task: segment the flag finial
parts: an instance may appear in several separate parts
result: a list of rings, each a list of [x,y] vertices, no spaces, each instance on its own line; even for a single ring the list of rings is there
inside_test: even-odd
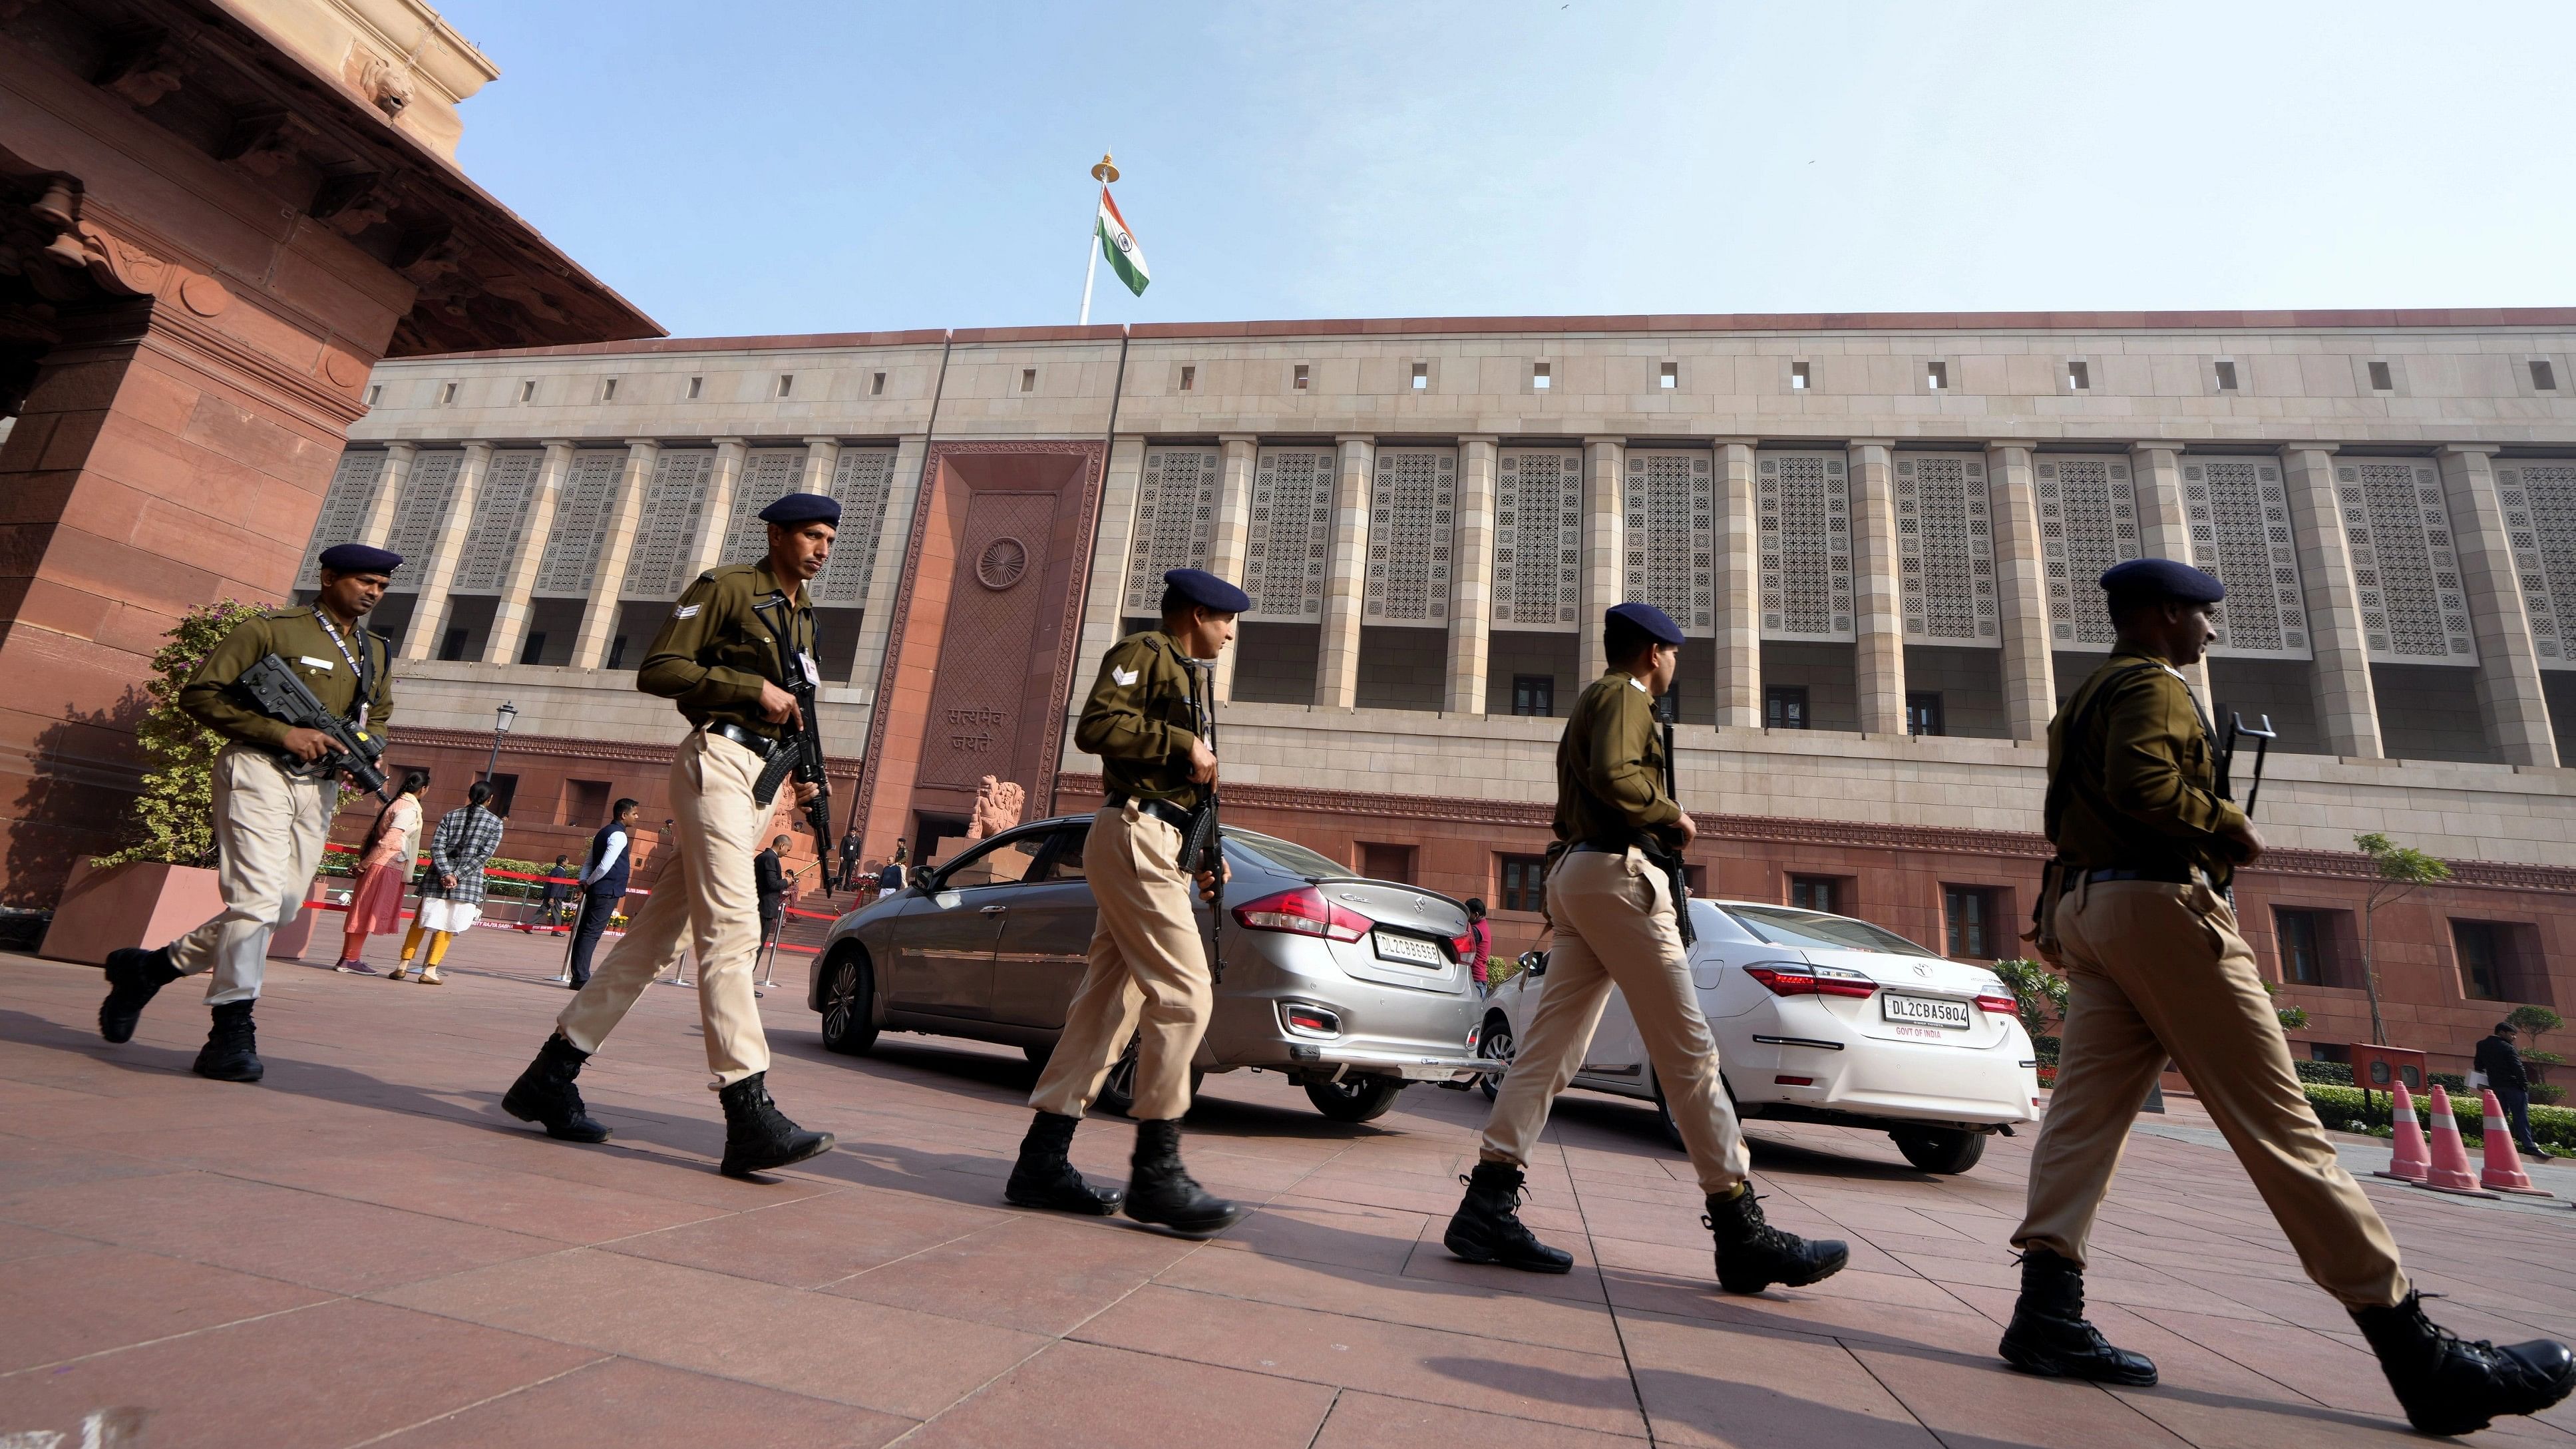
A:
[[[1091,168],[1090,173],[1093,178],[1105,184],[1117,182],[1120,174],[1109,153],[1105,151],[1101,161]]]

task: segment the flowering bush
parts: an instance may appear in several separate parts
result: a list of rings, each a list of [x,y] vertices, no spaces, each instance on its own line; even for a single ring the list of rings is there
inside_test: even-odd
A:
[[[189,610],[167,634],[168,641],[152,658],[153,679],[145,686],[152,703],[135,734],[148,766],[141,791],[127,815],[124,846],[91,860],[96,869],[141,862],[204,867],[217,863],[211,816],[212,765],[229,741],[177,707],[177,698],[188,677],[236,625],[261,613],[260,606],[229,598]]]

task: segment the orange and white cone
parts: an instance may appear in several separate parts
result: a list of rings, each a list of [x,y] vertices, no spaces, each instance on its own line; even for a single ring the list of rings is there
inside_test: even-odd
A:
[[[2414,1186],[2459,1195],[2494,1197],[2499,1195],[2479,1187],[2471,1171],[2456,1117],[2443,1087],[2437,1084],[2433,1087],[2431,1109],[2430,1162],[2427,1179]]]
[[[2493,1091],[2483,1090],[2484,1134],[2483,1163],[2479,1181],[2481,1186],[2494,1191],[2537,1196],[2554,1196],[2534,1186],[2520,1163],[2510,1126]]]
[[[2373,1175],[2383,1178],[2420,1184],[2428,1179],[2429,1156],[2422,1128],[2416,1114],[2411,1095],[2403,1082],[2394,1083],[2393,1130],[2393,1153],[2390,1167]]]

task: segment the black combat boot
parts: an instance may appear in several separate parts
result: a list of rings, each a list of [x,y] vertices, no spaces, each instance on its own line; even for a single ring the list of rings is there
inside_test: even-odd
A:
[[[2047,1248],[2032,1248],[2021,1257],[2022,1285],[2012,1317],[1997,1352],[2015,1369],[2038,1376],[2063,1377],[2137,1387],[2152,1387],[2159,1381],[2156,1366],[2146,1355],[2114,1348],[2084,1316],[2082,1268]]]
[[[2375,1353],[2411,1425],[2427,1435],[2460,1435],[2483,1429],[2498,1415],[2534,1415],[2562,1401],[2576,1385],[2576,1358],[2565,1343],[2543,1338],[2499,1347],[2485,1341],[2465,1342],[2429,1321],[2421,1310],[2419,1294],[2411,1292],[2399,1305],[2350,1311]]]
[[[147,951],[140,948],[122,948],[109,953],[104,972],[111,989],[99,1008],[98,1019],[101,1036],[111,1044],[130,1041],[142,1010],[161,988],[180,974],[171,961],[167,947]]]
[[[213,1006],[209,1036],[192,1065],[196,1074],[216,1080],[249,1083],[261,1081],[265,1067],[257,1055],[252,999]]]
[[[1091,1187],[1069,1161],[1068,1150],[1078,1122],[1074,1117],[1039,1111],[1020,1146],[1018,1158],[1005,1189],[1006,1201],[1016,1206],[1056,1210],[1091,1216],[1107,1216],[1116,1213],[1124,1197],[1120,1190]]]
[[[1186,1173],[1179,1158],[1179,1122],[1173,1119],[1139,1120],[1124,1208],[1127,1216],[1141,1222],[1164,1225],[1184,1235],[1205,1236],[1219,1232],[1239,1221],[1244,1211],[1235,1204],[1209,1195]]]
[[[505,1111],[518,1119],[542,1124],[551,1138],[582,1143],[598,1143],[608,1139],[611,1131],[587,1116],[586,1107],[574,1081],[590,1054],[577,1049],[559,1032],[551,1036],[501,1100]]]
[[[1523,1169],[1505,1162],[1478,1161],[1471,1174],[1460,1178],[1467,1190],[1444,1235],[1444,1244],[1455,1256],[1470,1263],[1493,1264],[1524,1271],[1557,1274],[1569,1273],[1573,1259],[1571,1253],[1542,1244],[1517,1216],[1517,1206],[1525,1191]]]
[[[765,1087],[765,1072],[755,1073],[721,1089],[719,1094],[727,1122],[727,1141],[720,1171],[727,1176],[743,1178],[810,1159],[834,1147],[833,1135],[802,1130],[776,1108]]]
[[[1839,1240],[1808,1241],[1769,1226],[1747,1181],[1730,1196],[1708,1195],[1703,1223],[1714,1234],[1716,1273],[1721,1287],[1732,1294],[1755,1294],[1775,1284],[1793,1287],[1809,1285],[1839,1272],[1848,1262],[1848,1247]]]

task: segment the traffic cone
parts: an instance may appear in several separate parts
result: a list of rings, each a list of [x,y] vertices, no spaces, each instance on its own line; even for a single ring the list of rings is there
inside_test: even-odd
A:
[[[2393,1153],[2390,1167],[2373,1175],[2383,1178],[2412,1183],[2423,1183],[2428,1177],[2429,1158],[2422,1128],[2415,1111],[2411,1095],[2403,1082],[2394,1083],[2393,1130]]]
[[[2534,1187],[2520,1163],[2510,1126],[2492,1089],[2482,1092],[2485,1123],[2482,1172],[2479,1180],[2482,1187],[2495,1191],[2537,1196],[2554,1196]]]
[[[2453,1194],[2494,1198],[2499,1194],[2480,1188],[2470,1171],[2464,1144],[2445,1089],[2438,1083],[2433,1086],[2431,1113],[2433,1119],[2430,1142],[2431,1159],[2427,1179],[2414,1186]]]

